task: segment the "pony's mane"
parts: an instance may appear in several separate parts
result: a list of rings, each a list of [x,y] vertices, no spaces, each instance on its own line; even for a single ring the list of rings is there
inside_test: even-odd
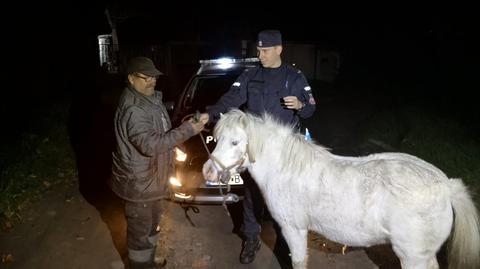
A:
[[[281,171],[285,173],[298,173],[306,170],[307,166],[313,165],[316,153],[325,153],[330,154],[327,149],[321,146],[305,140],[305,136],[294,131],[294,126],[283,124],[270,115],[266,113],[259,117],[249,113],[245,113],[237,109],[232,109],[227,113],[222,115],[214,130],[214,136],[217,137],[226,129],[234,127],[239,127],[245,130],[249,139],[248,144],[248,152],[254,160],[256,156],[262,154],[268,145],[268,140],[279,139],[282,145],[281,152]]]

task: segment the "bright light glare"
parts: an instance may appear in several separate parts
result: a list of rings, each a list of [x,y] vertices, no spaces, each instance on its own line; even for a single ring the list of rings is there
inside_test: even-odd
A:
[[[170,177],[169,181],[171,185],[178,186],[176,187],[181,187],[182,185],[180,181],[176,178],[174,177]]]
[[[187,158],[187,154],[181,150],[177,147],[175,149],[175,158],[176,160],[181,162],[185,162],[186,158]]]
[[[192,196],[190,195],[189,195],[181,193],[175,193],[175,197],[182,199],[188,199]]]
[[[233,60],[229,58],[221,58],[216,61],[219,63],[219,68],[223,69],[227,69],[232,67],[233,66],[232,61],[233,63]]]
[[[217,62],[221,64],[232,63],[233,61],[233,59],[229,58],[221,58],[217,59]]]

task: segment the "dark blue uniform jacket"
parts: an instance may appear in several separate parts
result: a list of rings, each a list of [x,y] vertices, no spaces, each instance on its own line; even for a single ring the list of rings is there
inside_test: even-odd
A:
[[[269,113],[283,123],[297,126],[299,122],[299,118],[308,118],[315,112],[315,103],[310,86],[301,71],[288,65],[283,64],[277,68],[269,68],[257,67],[250,69],[246,69],[237,79],[230,88],[215,105],[207,108],[207,112],[213,121],[217,121],[220,113],[226,112],[231,108],[238,108],[244,105],[247,112],[260,116],[265,112]],[[306,105],[300,111],[296,110],[288,109],[282,105],[281,98],[287,96],[295,96]]]

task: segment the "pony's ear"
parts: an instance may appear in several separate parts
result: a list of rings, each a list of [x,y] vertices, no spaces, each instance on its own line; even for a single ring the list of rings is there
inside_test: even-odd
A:
[[[222,113],[220,113],[220,118],[224,117],[224,114]]]

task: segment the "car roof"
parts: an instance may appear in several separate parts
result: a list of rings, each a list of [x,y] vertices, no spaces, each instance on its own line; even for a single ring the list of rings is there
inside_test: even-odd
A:
[[[246,68],[251,68],[255,67],[259,65],[259,58],[242,58],[238,59],[226,58],[218,58],[220,59],[200,60],[200,67],[198,71],[197,70],[197,75],[221,74],[224,73],[239,73]]]

